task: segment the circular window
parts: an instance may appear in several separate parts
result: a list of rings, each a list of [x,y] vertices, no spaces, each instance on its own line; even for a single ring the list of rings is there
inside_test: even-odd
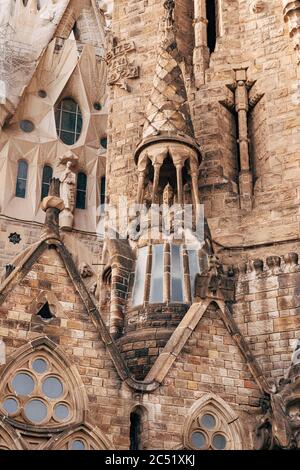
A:
[[[55,115],[56,127],[58,136],[64,143],[68,145],[72,145],[76,143],[80,136],[82,128],[82,116],[81,111],[78,104],[74,100],[70,98],[65,98],[56,106],[55,111]]]
[[[42,98],[46,98],[47,97],[47,93],[46,91],[41,89],[41,90],[38,91],[38,96]]]
[[[86,446],[84,442],[80,439],[75,439],[74,441],[73,439],[71,446],[71,450],[86,450]]]
[[[62,403],[58,403],[55,407],[54,410],[54,414],[56,419],[61,421],[65,420],[70,417],[68,416],[70,415],[68,406]]]
[[[193,432],[191,441],[193,446],[198,449],[203,449],[206,445],[207,442],[205,434],[201,432],[197,431],[198,432]]]
[[[37,399],[33,399],[26,404],[24,408],[25,414],[28,419],[32,422],[36,424],[38,424],[42,422],[46,419],[47,415],[47,407],[42,401]]]
[[[102,108],[101,104],[99,102],[95,102],[94,105],[93,104],[95,110],[100,111]]]
[[[56,399],[62,396],[63,392],[63,387],[62,383],[58,378],[54,377],[49,377],[44,380],[42,387],[43,392],[47,397],[52,399]]]
[[[7,398],[2,405],[4,410],[10,415],[12,415],[16,413],[18,411],[19,405],[18,401],[14,398]]]
[[[25,373],[18,373],[14,378],[12,382],[12,386],[14,391],[17,395],[22,395],[24,396],[29,395],[33,392],[35,384],[33,379],[29,374]]]
[[[48,370],[48,366],[47,362],[43,359],[42,358],[38,358],[33,361],[32,366],[35,372],[39,374],[43,374],[44,373]]]
[[[216,420],[214,416],[210,414],[204,414],[201,418],[200,424],[205,428],[210,430],[215,428],[216,426]]]
[[[33,122],[29,120],[22,120],[20,123],[20,127],[24,132],[29,133],[33,131],[35,127]]]
[[[212,442],[212,446],[213,444],[214,449],[219,450],[224,450],[226,447],[227,442],[226,437],[222,434],[215,434],[213,437]]]

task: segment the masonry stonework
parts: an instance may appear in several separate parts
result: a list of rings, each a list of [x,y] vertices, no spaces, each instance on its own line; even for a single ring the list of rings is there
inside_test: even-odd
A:
[[[298,1],[278,0],[170,0],[60,1],[47,4],[18,0],[0,19],[0,51],[8,60],[0,64],[0,125],[0,264],[2,268],[0,290],[0,342],[5,348],[5,361],[0,360],[0,449],[103,449],[228,450],[288,449],[300,447],[300,266],[299,262],[300,92],[300,9]],[[203,238],[184,228],[176,239],[174,217],[170,219],[170,231],[165,239],[167,219],[157,208],[159,203],[182,214],[187,204],[192,208],[191,221],[194,228],[201,204],[205,205]],[[109,210],[121,202],[143,206],[134,216],[116,211],[122,222],[110,230]],[[25,31],[35,29],[36,35],[25,36],[17,27],[26,13]],[[154,233],[147,225],[154,213],[157,217]],[[14,35],[3,37],[14,27]]]

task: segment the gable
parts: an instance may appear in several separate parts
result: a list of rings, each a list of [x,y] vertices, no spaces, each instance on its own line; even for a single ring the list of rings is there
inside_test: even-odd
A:
[[[261,392],[250,371],[248,365],[239,348],[226,327],[220,315],[220,310],[216,304],[211,303],[208,307],[179,354],[173,366],[167,375],[168,379],[174,379],[176,387],[183,389],[181,395],[196,399],[202,392],[212,392],[219,395],[226,401],[230,403],[254,406],[258,406]]]
[[[2,296],[4,297],[5,289],[10,290],[6,296],[4,301],[0,306],[0,334],[5,342],[8,356],[17,348],[42,335],[47,337],[63,348],[67,356],[74,358],[75,362],[86,367],[96,367],[103,368],[105,362],[106,367],[112,370],[112,375],[116,375],[114,366],[99,331],[93,322],[79,292],[70,276],[64,261],[55,248],[51,248],[44,251],[39,255],[23,278],[20,273],[24,267],[17,268],[6,281],[6,287],[2,287]],[[50,321],[44,321],[38,314],[40,308],[46,299],[55,315]],[[14,286],[14,277],[19,275],[17,282]]]

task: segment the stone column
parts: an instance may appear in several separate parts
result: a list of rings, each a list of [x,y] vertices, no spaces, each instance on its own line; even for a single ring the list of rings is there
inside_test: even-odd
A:
[[[153,163],[154,169],[154,173],[153,186],[152,203],[155,203],[157,196],[159,181],[160,172],[161,164],[160,162],[155,162]]]
[[[120,297],[118,293],[119,268],[119,267],[117,263],[112,263],[111,284],[111,296],[110,319],[110,333],[114,339],[120,336],[123,327],[124,321],[124,317],[123,313],[124,305],[122,305]]]
[[[143,200],[144,187],[145,183],[145,170],[139,170],[138,177],[138,187],[137,202],[138,204],[142,204]]]
[[[207,46],[207,26],[208,22],[206,18],[206,9],[205,0],[194,0],[194,23],[195,45],[193,56],[195,82],[196,88],[205,83],[205,71],[209,65],[209,60],[210,54],[209,50]]]
[[[247,210],[251,210],[252,206],[252,201],[253,183],[252,174],[250,170],[249,150],[248,131],[248,114],[249,108],[248,91],[246,69],[235,70],[236,75],[235,102],[236,111],[238,116],[239,136],[238,140],[240,155],[240,171],[239,178],[240,200],[241,208]]]
[[[182,164],[177,164],[176,166],[177,184],[177,200],[178,204],[182,205],[183,203],[183,193],[182,174]]]
[[[192,190],[192,195],[194,203],[196,206],[200,204],[200,200],[198,183],[199,171],[199,165],[190,161],[190,171]]]
[[[171,296],[171,263],[170,244],[166,242],[164,249],[164,299],[164,303],[166,303],[170,302]]]

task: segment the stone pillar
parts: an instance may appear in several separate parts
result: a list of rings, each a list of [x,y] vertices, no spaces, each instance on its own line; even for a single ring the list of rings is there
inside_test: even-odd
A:
[[[160,172],[161,164],[160,162],[155,162],[153,163],[154,169],[154,173],[153,186],[152,203],[154,203],[156,202],[158,189]]]
[[[208,22],[206,18],[206,9],[205,0],[194,0],[194,23],[195,45],[193,56],[195,82],[196,88],[205,83],[205,71],[209,65],[209,60],[210,54],[209,50],[207,46],[207,26]]]
[[[238,116],[239,136],[238,140],[240,155],[240,171],[239,178],[240,200],[241,209],[251,210],[252,206],[253,179],[250,167],[249,152],[248,129],[248,116],[249,106],[248,91],[249,87],[247,79],[246,69],[240,69],[235,71],[236,76],[235,103],[236,111]]]
[[[142,204],[143,200],[144,187],[145,183],[145,170],[139,170],[138,177],[138,187],[137,202],[138,204]]]
[[[119,267],[117,263],[112,263],[111,286],[111,296],[110,319],[110,333],[114,339],[120,336],[123,327],[124,321],[123,309],[124,307],[121,303],[121,299],[118,290],[119,271]]]
[[[182,164],[178,164],[176,165],[177,183],[177,200],[178,204],[182,205],[183,203],[183,193],[182,174]]]
[[[171,296],[171,263],[170,244],[166,242],[164,249],[164,303],[166,303],[170,302]]]

